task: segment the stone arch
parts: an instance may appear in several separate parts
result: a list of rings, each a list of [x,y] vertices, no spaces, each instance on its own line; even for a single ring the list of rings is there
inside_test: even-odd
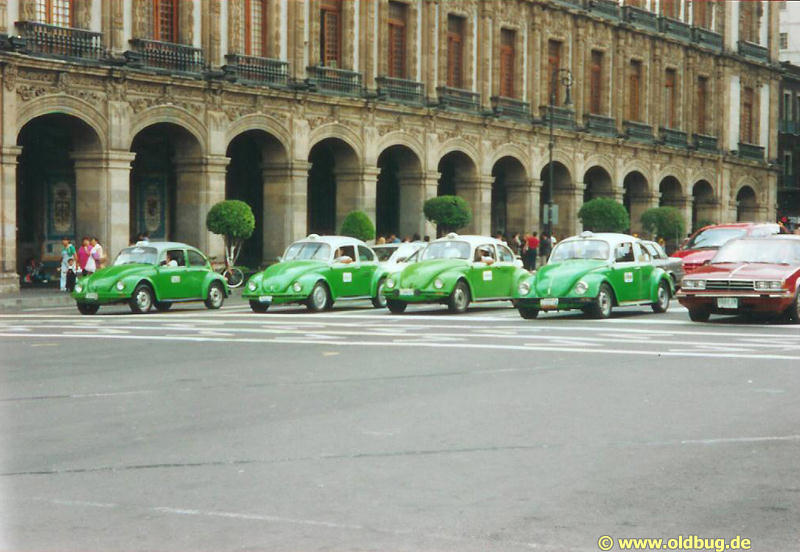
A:
[[[100,151],[105,151],[108,147],[108,126],[106,117],[93,105],[85,100],[64,94],[54,94],[36,98],[22,105],[17,114],[17,135],[22,131],[23,127],[36,118],[46,115],[59,113],[73,117],[80,120],[91,128],[97,136]]]
[[[624,175],[623,180],[629,175],[635,172],[639,173],[645,180],[649,188],[652,182],[658,181],[653,173],[652,166],[649,166],[641,160],[634,160],[634,161],[627,163],[620,174]]]
[[[237,119],[226,129],[225,138],[225,143],[227,147],[236,137],[248,131],[255,130],[259,130],[275,137],[283,146],[288,152],[292,143],[291,132],[283,125],[281,121],[263,114],[256,113],[246,115]]]
[[[376,235],[386,237],[392,234],[402,237],[408,236],[419,240],[426,231],[424,217],[422,213],[423,205],[426,198],[425,187],[425,177],[422,158],[415,149],[405,144],[393,140],[386,146],[380,149],[376,162],[379,171],[376,184],[375,207]]]
[[[388,149],[394,146],[402,146],[413,152],[420,162],[421,166],[421,170],[425,170],[425,155],[426,149],[424,145],[418,138],[403,131],[392,131],[381,137],[376,144],[374,150],[375,153],[374,164],[376,164],[381,155]],[[365,160],[371,164],[372,159],[368,158]]]
[[[516,144],[507,143],[501,146],[494,153],[490,160],[487,173],[491,172],[499,161],[504,158],[511,158],[518,162],[527,175],[531,175],[532,164],[531,162],[529,153],[522,147]]]
[[[507,155],[496,159],[491,168],[492,180],[490,213],[490,225],[492,234],[501,232],[508,236],[510,232],[518,232],[523,233],[530,230],[533,222],[531,203],[533,199],[530,184],[530,177],[524,162],[514,155]]]
[[[565,168],[571,177],[578,173],[575,169],[574,159],[572,153],[562,148],[556,147],[553,152],[552,161],[559,164]],[[539,159],[539,163],[535,164],[532,168],[532,174],[543,174],[544,171],[549,164],[550,160],[548,155],[546,155]]]
[[[306,157],[308,157],[316,146],[327,139],[336,139],[348,145],[355,155],[355,165],[361,165],[364,158],[363,142],[356,132],[344,125],[337,123],[327,123],[313,130],[309,137],[308,143],[309,145]]]
[[[759,202],[757,193],[754,187],[747,182],[739,187],[735,195],[736,217],[736,222],[752,222],[758,220]]]
[[[309,169],[307,183],[307,233],[332,234],[336,232],[347,214],[354,210],[363,210],[374,222],[374,180],[368,183],[367,178],[377,172],[368,173],[361,164],[359,153],[345,137],[331,136],[321,138],[313,144],[308,154]]]
[[[593,168],[598,167],[603,169],[609,176],[612,180],[613,185],[615,172],[613,160],[609,156],[601,154],[597,154],[587,158],[583,164],[581,172],[585,174]]]
[[[478,159],[454,143],[450,148],[443,149],[443,155],[439,158],[436,166],[439,173],[439,178],[436,192],[437,196],[446,195],[458,195],[468,202],[472,210],[472,223],[462,231],[480,234],[489,235],[490,200],[489,195],[491,191],[489,179],[482,179],[479,170]]]
[[[700,179],[695,182],[692,187],[692,207],[691,230],[694,231],[705,225],[716,222],[716,210],[718,202],[714,188],[710,181],[706,179]]]
[[[683,185],[679,179],[679,178],[671,174],[666,174],[659,179],[660,204],[665,205],[676,206],[682,202],[686,196]]]
[[[658,182],[660,183],[664,180],[670,177],[674,178],[676,180],[681,184],[681,188],[683,188],[683,182],[687,181],[686,176],[686,172],[682,167],[671,165],[666,167],[659,172],[653,182]]]
[[[459,152],[469,158],[474,165],[477,172],[480,170],[480,156],[478,150],[471,144],[463,139],[455,138],[447,141],[440,146],[436,152],[433,165],[428,165],[430,166],[437,165],[446,156],[454,152]]]
[[[207,130],[202,121],[185,109],[170,105],[162,105],[149,108],[136,115],[131,122],[131,129],[129,134],[128,149],[132,148],[134,139],[145,129],[154,125],[162,123],[168,123],[187,130],[197,141],[199,148],[198,155],[205,155],[208,151]]]
[[[599,165],[595,165],[589,167],[585,172],[583,177],[584,189],[583,200],[584,202],[601,197],[614,199],[615,193],[613,180],[610,172],[605,168]]]
[[[628,172],[626,172],[623,181],[623,204],[628,211],[630,216],[631,226],[631,232],[642,233],[641,217],[644,212],[654,205],[654,195],[651,191],[651,185],[644,173],[636,169],[632,169]]]
[[[546,208],[551,199],[550,190],[550,163],[544,165],[539,173],[542,184],[540,195],[540,219],[543,223],[545,232],[549,231],[560,237],[572,235],[577,231],[577,212],[580,206],[578,197],[580,193],[574,185],[574,178],[568,166],[563,163],[554,155],[553,166],[552,201],[558,207],[557,222],[554,226],[547,223]]]

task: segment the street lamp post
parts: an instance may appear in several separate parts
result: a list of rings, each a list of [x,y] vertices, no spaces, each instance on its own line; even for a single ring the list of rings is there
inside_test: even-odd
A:
[[[553,71],[549,102],[549,162],[548,195],[546,233],[549,240],[552,236],[553,216],[553,182],[554,176],[553,157],[553,153],[555,141],[554,130],[554,111],[556,100],[557,87],[561,84],[565,86],[566,94],[564,103],[565,107],[571,105],[571,99],[570,94],[573,81],[571,70],[561,68]]]

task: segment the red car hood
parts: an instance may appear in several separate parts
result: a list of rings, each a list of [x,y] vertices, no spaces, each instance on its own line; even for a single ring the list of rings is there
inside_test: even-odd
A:
[[[787,265],[760,263],[724,263],[722,264],[705,265],[692,272],[692,278],[727,279],[754,280],[784,280],[800,269],[799,265]]]
[[[704,263],[711,260],[715,256],[719,249],[714,249],[682,250],[678,250],[672,253],[672,257],[678,258],[682,259],[684,269],[686,273],[693,273]]]

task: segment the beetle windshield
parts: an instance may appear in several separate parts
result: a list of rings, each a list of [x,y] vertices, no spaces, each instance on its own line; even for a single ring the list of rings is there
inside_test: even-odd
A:
[[[688,249],[716,249],[720,247],[730,240],[744,236],[746,234],[746,230],[742,228],[710,228],[701,232],[692,238],[685,248]]]
[[[432,243],[425,248],[421,256],[420,260],[443,259],[470,259],[470,254],[471,248],[469,243],[462,241],[438,241]]]
[[[565,241],[557,244],[550,257],[550,262],[559,262],[569,260],[580,259],[585,260],[589,259],[600,260],[608,260],[610,251],[609,246],[605,241],[593,239],[582,239]]]
[[[755,240],[747,239],[742,239],[729,242],[720,249],[711,262],[715,264],[724,263],[766,263],[800,265],[800,240],[786,239],[759,239]]]
[[[372,248],[380,262],[388,261],[392,255],[398,248],[398,246],[377,246]]]
[[[287,249],[283,259],[284,261],[301,260],[310,260],[329,261],[331,254],[331,248],[327,243],[313,242],[298,242],[293,244]]]
[[[152,247],[135,246],[124,249],[120,252],[115,260],[114,265],[115,266],[130,264],[146,264],[155,265],[157,258],[157,249]]]

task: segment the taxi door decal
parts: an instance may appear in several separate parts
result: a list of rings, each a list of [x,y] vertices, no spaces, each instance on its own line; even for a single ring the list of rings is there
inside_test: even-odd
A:
[[[352,272],[343,272],[343,282],[346,283],[351,283],[352,281]]]
[[[483,280],[486,281],[491,281],[493,277],[493,274],[491,270],[487,270],[483,271]]]
[[[634,279],[634,277],[633,272],[625,272],[624,275],[624,282],[627,283],[633,283]]]
[[[179,275],[172,275],[170,279],[171,283],[180,283],[181,279]]]

